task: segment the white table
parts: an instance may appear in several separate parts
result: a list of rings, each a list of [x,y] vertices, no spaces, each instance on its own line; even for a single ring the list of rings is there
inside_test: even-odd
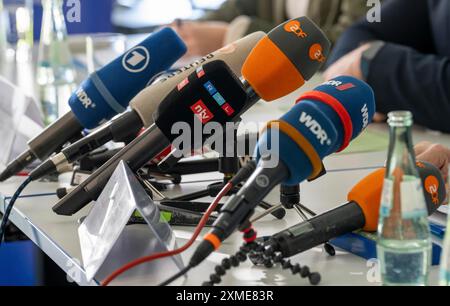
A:
[[[89,206],[73,217],[62,217],[54,214],[50,209],[57,201],[56,196],[44,194],[51,193],[60,185],[55,183],[32,183],[23,194],[43,195],[20,199],[11,215],[12,222],[19,228],[65,271],[81,278],[76,281],[81,285],[97,285],[97,281],[87,282],[81,264],[81,252],[77,235],[78,219],[88,213]],[[324,161],[329,173],[315,182],[302,184],[302,201],[312,209],[320,213],[345,203],[347,191],[363,177],[371,172],[368,168],[382,166],[386,157],[386,152],[367,153],[333,156]],[[368,281],[367,276],[372,271],[372,267],[366,260],[345,252],[340,252],[334,257],[327,256],[320,247],[294,257],[291,261],[310,266],[312,270],[320,272],[323,278],[321,285],[379,285],[375,282]],[[261,267],[255,267],[248,262],[241,267],[233,270],[223,279],[223,285],[308,285],[306,281],[277,268],[269,270]],[[190,273],[184,285],[199,285],[208,278],[215,265],[228,255],[233,254],[242,243],[241,235],[237,234],[229,238],[219,252],[214,254],[202,265]],[[269,235],[275,233],[299,222],[299,216],[291,210],[283,220],[276,220],[270,216],[255,224],[259,235]],[[201,189],[206,183],[193,183],[175,187],[168,192],[168,196]],[[22,179],[14,178],[0,185],[0,194],[10,197]],[[190,238],[193,228],[174,228],[179,246]],[[145,278],[121,278],[113,284],[133,285],[146,284]],[[267,198],[270,203],[277,203],[279,192],[275,191]],[[429,139],[435,136],[419,131],[415,136],[419,139]],[[432,267],[431,284],[437,284],[437,267]],[[187,178],[185,182],[205,179],[205,175],[197,175]],[[183,254],[183,260],[187,262],[193,249]],[[439,140],[443,143],[450,144],[450,138],[441,136]],[[216,174],[210,174],[206,179],[221,178]],[[386,127],[372,126],[373,129],[386,130]],[[140,239],[138,229],[136,239]],[[1,204],[0,211],[5,208]],[[141,227],[143,232],[146,227]]]
[[[89,214],[88,206],[73,217],[64,217],[55,215],[50,208],[58,201],[54,193],[60,185],[56,183],[38,183],[31,184],[23,194],[34,196],[19,199],[11,215],[11,221],[21,230],[58,265],[65,271],[76,278],[79,285],[97,285],[100,280],[88,282],[85,277],[81,262],[81,253],[77,231],[79,218]],[[326,159],[325,164],[329,173],[315,182],[302,184],[302,202],[319,214],[346,202],[346,194],[354,184],[372,171],[370,168],[382,166],[386,158],[386,151],[334,156]],[[345,252],[340,252],[334,257],[328,257],[320,247],[298,255],[292,259],[294,263],[298,262],[303,265],[309,265],[311,269],[322,274],[322,285],[377,285],[380,283],[368,281],[367,276],[373,269],[366,260]],[[277,268],[271,270],[253,266],[248,262],[240,268],[232,270],[223,280],[223,285],[308,285],[306,281]],[[277,118],[287,110],[301,93],[311,89],[320,82],[320,77],[317,77],[300,90],[285,98],[267,105],[259,103],[244,118],[244,122],[253,121],[264,122]],[[220,251],[214,254],[202,265],[190,273],[184,285],[199,285],[209,277],[215,265],[228,255],[234,254],[242,242],[240,235],[235,235],[228,239]],[[271,235],[301,221],[293,210],[282,220],[275,220],[270,216],[255,224],[259,235]],[[416,142],[424,140],[441,143],[450,146],[450,136],[428,132],[420,128],[415,128],[414,138]],[[199,190],[209,183],[194,183],[175,187],[167,192],[168,196]],[[19,185],[22,179],[14,178],[0,185],[0,195],[7,197],[12,195]],[[189,239],[193,228],[175,228],[178,245],[181,245]],[[147,285],[145,277],[137,279],[123,277],[113,284],[136,285]],[[191,176],[184,182],[220,178],[217,174]],[[386,125],[371,125],[371,130],[385,133],[388,138]],[[268,198],[271,203],[278,203],[278,190],[274,190]],[[136,226],[136,239],[145,234],[146,227]],[[431,284],[437,284],[437,268],[433,267],[431,275]],[[183,258],[186,263],[195,247],[183,254]],[[0,201],[0,212],[4,211],[3,201]]]

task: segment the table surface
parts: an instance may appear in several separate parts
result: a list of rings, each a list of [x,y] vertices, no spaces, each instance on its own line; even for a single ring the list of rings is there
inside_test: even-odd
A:
[[[62,178],[61,183],[51,183],[39,182],[33,183],[25,190],[24,195],[17,203],[11,215],[11,221],[20,229],[65,271],[81,285],[98,285],[100,280],[87,281],[83,269],[78,233],[79,219],[89,213],[90,205],[72,217],[57,216],[50,210],[57,201],[55,190],[63,185],[67,178]],[[301,195],[303,204],[317,212],[321,213],[345,203],[347,193],[353,185],[376,168],[382,166],[386,158],[386,149],[374,152],[334,155],[326,159],[324,163],[328,171],[327,175],[311,183],[303,183]],[[335,257],[330,257],[320,248],[316,248],[291,258],[293,262],[309,266],[313,270],[322,273],[322,285],[380,285],[372,277],[372,266],[367,260],[339,250]],[[277,268],[269,269],[254,266],[248,262],[237,269],[233,269],[223,280],[223,285],[308,285],[306,281]],[[255,121],[262,123],[277,118],[285,112],[302,92],[310,90],[321,81],[319,75],[301,89],[289,96],[269,104],[259,103],[244,116],[244,122]],[[221,249],[209,257],[205,263],[189,273],[188,278],[183,281],[183,285],[199,285],[208,278],[214,267],[225,257],[234,253],[242,243],[241,235],[234,235],[226,241]],[[298,215],[290,210],[283,220],[275,220],[271,215],[254,224],[260,235],[271,235],[301,221]],[[168,197],[201,189],[211,182],[203,182],[220,178],[220,175],[212,173],[185,177],[181,186],[173,186],[165,193]],[[426,140],[441,143],[450,146],[450,136],[428,131],[418,127],[414,129],[414,142]],[[24,178],[14,178],[0,184],[0,197],[10,197]],[[150,284],[149,277],[144,274],[139,277],[120,277],[113,285],[143,285]],[[194,228],[176,227],[174,231],[178,245],[184,244],[191,236]],[[388,127],[382,123],[369,126],[369,131],[381,133],[387,137]],[[147,234],[145,226],[135,226],[137,230],[134,238],[138,241]],[[277,189],[268,196],[267,201],[274,204],[278,203],[279,193]],[[431,284],[437,284],[438,269],[433,266],[430,278]],[[186,264],[195,248],[190,249],[181,256]],[[4,201],[0,201],[0,211],[4,212]]]
[[[64,270],[75,277],[80,285],[97,285],[101,280],[87,281],[84,275],[77,229],[79,219],[89,213],[90,205],[72,217],[64,217],[55,215],[50,208],[58,201],[54,193],[61,183],[50,183],[38,182],[30,185],[24,192],[25,197],[19,200],[11,216],[12,222],[16,225]],[[321,213],[345,203],[347,193],[353,185],[376,168],[382,166],[386,158],[385,151],[334,155],[324,161],[329,173],[315,182],[302,184],[301,191],[302,202],[317,213]],[[372,265],[366,260],[340,250],[335,257],[330,257],[319,247],[291,258],[293,262],[310,266],[312,270],[320,272],[323,278],[321,285],[379,285],[372,277]],[[241,267],[233,270],[223,279],[223,285],[308,285],[305,281],[277,268],[269,269],[254,266],[248,262]],[[199,285],[208,278],[213,268],[225,257],[234,253],[242,243],[241,236],[237,234],[228,239],[219,251],[210,256],[206,262],[191,272],[188,278],[183,281],[183,285]],[[301,221],[298,215],[290,210],[284,220],[275,220],[271,215],[254,224],[260,235],[271,235]],[[168,197],[201,189],[211,182],[203,182],[209,180],[220,179],[220,175],[212,173],[207,175],[194,175],[185,178],[182,185],[172,187],[165,193]],[[247,115],[244,121],[255,120],[267,120],[275,118],[280,114],[279,106],[271,105],[259,105]],[[450,145],[450,137],[432,132],[428,132],[420,128],[415,128],[414,137],[416,142],[426,140]],[[153,284],[144,276],[137,277],[123,277],[114,282],[115,285],[132,285]],[[10,197],[23,179],[14,178],[0,185],[0,194]],[[174,232],[179,246],[190,238],[194,229],[186,227],[175,227]],[[374,125],[368,127],[372,131],[387,133],[387,125]],[[274,204],[278,203],[279,192],[275,189],[266,200]],[[437,284],[438,269],[433,266],[430,278],[431,284]],[[182,255],[185,264],[189,259],[193,248]],[[141,239],[140,235],[146,235],[145,230],[137,231],[135,239]],[[293,99],[288,98],[278,102],[290,104]],[[0,204],[0,211],[5,208]]]

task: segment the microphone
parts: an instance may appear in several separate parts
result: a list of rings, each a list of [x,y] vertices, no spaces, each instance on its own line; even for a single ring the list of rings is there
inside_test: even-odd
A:
[[[190,261],[190,265],[194,267],[198,265],[238,228],[246,233],[249,224],[249,220],[257,206],[275,186],[281,183],[285,185],[297,185],[307,178],[313,179],[319,176],[323,171],[322,159],[327,156],[337,151],[341,151],[366,128],[375,112],[375,105],[374,94],[370,86],[364,82],[352,77],[342,76],[325,83],[314,90],[301,96],[296,106],[279,120],[270,122],[266,131],[261,137],[257,147],[258,167],[239,193],[231,197],[221,210],[218,218],[212,230],[207,234]],[[273,156],[278,162],[273,166]]]
[[[314,218],[294,226],[277,234],[272,237],[269,243],[274,250],[281,252],[284,257],[290,257],[320,245],[332,239],[357,230],[363,230],[367,232],[375,232],[378,226],[380,205],[385,174],[385,169],[379,169],[368,176],[361,181],[352,189],[348,195],[348,203]],[[446,199],[446,191],[445,182],[439,170],[431,164],[423,162],[419,162],[417,166],[421,179],[427,207],[429,215],[434,214]]]
[[[198,60],[187,66],[181,68],[141,91],[138,95],[131,100],[130,105],[131,110],[124,113],[96,131],[73,144],[65,148],[58,154],[45,162],[32,173],[33,181],[53,172],[66,169],[68,164],[73,163],[84,157],[88,153],[96,149],[110,141],[122,142],[123,139],[132,136],[136,136],[142,127],[150,127],[154,122],[153,116],[161,102],[172,90],[176,86],[200,66],[215,60],[222,60],[230,67],[235,74],[241,76],[242,65],[259,40],[265,36],[265,32],[255,32],[225,47]]]
[[[34,160],[39,159],[43,161],[55,152],[60,151],[64,144],[80,138],[83,129],[93,129],[120,113],[124,112],[132,98],[143,89],[151,78],[157,74],[170,68],[186,51],[186,46],[175,32],[169,28],[165,28],[151,35],[141,43],[98,71],[90,75],[72,95],[68,102],[72,110],[46,128],[42,133],[28,143],[28,149],[8,165],[4,172],[0,176],[0,181],[3,181],[18,173],[31,164]]]
[[[330,51],[331,44],[323,33],[321,38],[317,33],[316,25],[306,17],[303,17],[285,22],[262,39],[252,51],[243,68],[242,73],[246,80],[261,99],[269,102],[285,96],[291,93],[299,88],[317,72],[317,66],[324,64]],[[161,165],[162,170],[167,170],[173,167],[180,159],[170,154]],[[291,44],[292,36],[301,41],[306,40],[312,43],[300,49],[292,48]],[[313,61],[316,65],[311,65]]]
[[[198,68],[203,65],[216,60],[220,60],[226,63],[236,76],[241,77],[242,66],[252,50],[261,39],[267,35],[264,32],[260,31],[251,34],[216,51],[166,76],[161,79],[155,84],[141,91],[130,103],[131,108],[139,115],[143,123],[144,127],[150,127],[154,122],[153,116],[162,100],[182,81]]]
[[[132,171],[136,171],[159,154],[179,137],[171,131],[181,123],[191,131],[202,130],[207,123],[216,123],[223,127],[227,122],[234,122],[240,120],[240,116],[258,101],[260,97],[268,99],[269,95],[273,98],[281,98],[276,96],[276,86],[268,86],[267,89],[261,88],[257,96],[248,81],[242,83],[226,64],[222,61],[214,61],[199,68],[188,77],[179,83],[159,106],[154,116],[155,123],[113,158],[95,172],[82,184],[56,204],[53,209],[57,214],[72,215],[91,201],[96,200],[120,161],[125,160]],[[322,62],[304,56],[306,50],[310,50],[313,45],[322,44],[326,56],[330,49],[330,43],[320,29],[306,17],[302,17],[295,20],[301,23],[308,34],[307,37],[299,37],[293,33],[285,30],[284,25],[279,26],[270,32],[267,37],[274,44],[279,45],[285,51],[279,51],[277,57],[273,61],[279,65],[274,71],[275,65],[264,65],[258,68],[259,74],[262,78],[266,78],[265,74],[271,74],[272,79],[278,78],[275,73],[291,73],[297,75],[303,75],[304,79],[294,77],[290,78],[292,88],[302,86],[305,81],[313,76],[313,71],[317,71],[322,66]],[[245,66],[252,62],[251,56],[261,56],[264,52],[254,52],[258,49],[267,48],[265,44],[258,43],[244,63],[242,71],[243,79],[247,78]],[[204,134],[198,142],[195,135],[191,135],[192,150],[201,148],[206,138]],[[257,81],[256,76],[251,75],[252,80]],[[278,93],[284,94],[285,90]]]

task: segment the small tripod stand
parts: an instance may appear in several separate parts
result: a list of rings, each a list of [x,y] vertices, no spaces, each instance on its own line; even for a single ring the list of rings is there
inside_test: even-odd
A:
[[[203,190],[173,198],[162,201],[163,205],[181,207],[179,206],[190,207],[193,209],[204,208],[204,203],[192,202],[205,197],[216,197],[228,182],[238,173],[241,168],[241,162],[237,150],[237,131],[233,128],[233,139],[232,141],[235,145],[232,153],[233,157],[223,156],[216,158],[200,161],[174,162],[177,160],[169,157],[161,164],[157,167],[149,168],[149,173],[158,175],[158,173],[174,178],[179,182],[179,178],[183,175],[204,173],[211,172],[219,172],[223,174],[223,181],[211,184]],[[272,205],[263,201],[258,205],[278,219],[283,219],[286,213],[285,209],[281,206],[274,210]],[[228,194],[235,194],[240,190],[239,186],[235,186]],[[249,140],[246,134],[246,154],[249,155],[250,148],[248,144]],[[228,148],[227,143],[223,142],[223,148]]]
[[[303,221],[308,221],[311,217],[315,217],[318,215],[310,209],[305,206],[301,204],[300,185],[292,185],[294,186],[281,185],[280,190],[280,204],[274,207],[274,209],[277,207],[283,207],[287,210],[291,210],[294,209],[299,215]],[[336,252],[334,248],[331,244],[327,242],[324,246],[325,251],[331,256],[335,256]],[[252,223],[256,222],[267,215],[267,212],[251,220]]]
[[[240,169],[240,159],[237,157],[218,157],[220,158],[202,161],[201,168],[197,167],[200,162],[181,162],[169,171],[170,172],[169,176],[175,175],[175,177],[181,174],[179,169],[182,169],[183,175],[203,173],[217,171],[223,174],[223,181],[221,182],[210,184],[203,190],[161,201],[163,205],[181,208],[182,207],[197,210],[205,211],[207,207],[204,203],[192,202],[207,197],[215,197],[233,177]],[[264,201],[259,204],[263,209],[270,210],[270,214],[271,214],[278,219],[283,219],[286,213],[285,208],[279,207],[274,211],[272,205]],[[239,185],[230,191],[230,194],[236,194],[239,190]],[[207,170],[202,172],[201,170]]]
[[[280,204],[277,206],[275,206],[271,209],[274,210],[278,207],[282,207],[288,210],[294,209],[300,216],[303,221],[306,222],[310,219],[306,214],[307,214],[311,217],[315,217],[318,215],[310,209],[305,206],[301,204],[300,184],[290,186],[282,184],[280,188]],[[325,251],[331,256],[335,256],[336,252],[333,246],[328,242],[324,244]],[[313,181],[321,177],[327,173],[325,166],[322,163],[322,170],[317,176],[308,178],[308,182]],[[267,215],[271,211],[267,211],[267,212],[258,216],[251,220],[251,224],[261,219]]]

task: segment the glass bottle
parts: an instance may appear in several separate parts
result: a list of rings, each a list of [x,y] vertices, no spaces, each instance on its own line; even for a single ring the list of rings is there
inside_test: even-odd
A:
[[[42,0],[43,12],[43,17],[37,69],[37,83],[39,87],[39,92],[44,114],[46,124],[50,124],[63,114],[68,110],[68,101],[70,96],[75,89],[75,82],[76,74],[73,65],[73,58],[71,54],[67,40],[67,33],[63,10],[63,0]]]
[[[448,219],[447,227],[447,231],[444,243],[443,252],[441,257],[440,278],[440,285],[443,286],[450,286],[450,234],[448,231],[449,228],[450,230],[450,215]]]
[[[426,286],[431,263],[431,239],[425,199],[423,194],[421,181],[416,166],[415,155],[413,150],[412,135],[413,115],[409,112],[405,111],[393,112],[388,115],[390,128],[390,142],[385,181],[383,189],[383,195],[381,200],[378,233],[377,251],[381,266],[382,281],[384,285]]]

